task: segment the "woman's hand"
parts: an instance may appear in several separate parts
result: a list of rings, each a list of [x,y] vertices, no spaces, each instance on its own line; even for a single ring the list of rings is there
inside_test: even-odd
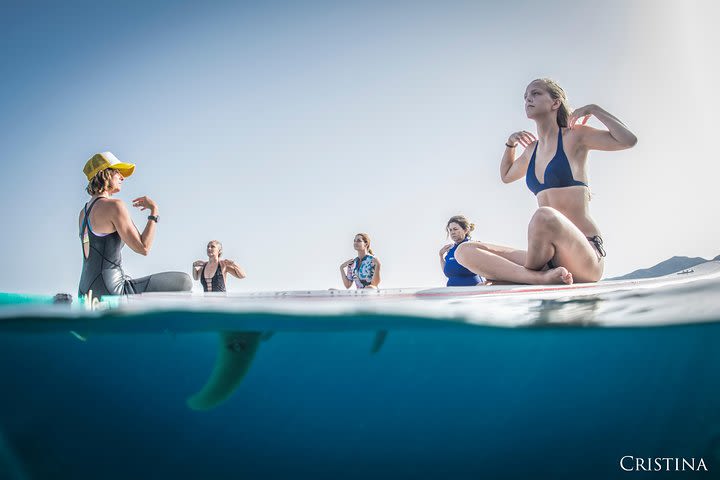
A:
[[[595,114],[596,105],[591,104],[581,107],[574,110],[568,119],[568,128],[572,129],[579,120],[581,125],[585,125],[591,116]]]
[[[621,150],[633,147],[637,142],[637,137],[616,117],[595,104],[590,104],[579,108],[573,111],[568,120],[568,127],[572,129],[576,126],[578,122],[583,126],[587,123],[588,119],[593,116],[608,129],[607,130],[597,129],[586,127],[579,129],[580,135],[580,144],[590,150],[595,150],[610,151]]]
[[[519,131],[510,135],[507,142],[508,145],[515,145],[519,144],[526,148],[538,139],[530,132],[526,131]]]
[[[149,196],[143,196],[133,199],[133,207],[140,208],[141,211],[148,209],[150,209],[152,215],[157,215],[158,209],[157,205]]]
[[[193,262],[193,268],[200,268],[204,267],[205,263],[205,262],[201,260],[197,260]]]
[[[451,244],[447,244],[440,249],[439,254],[440,258],[443,258],[446,253],[451,249],[453,245]]]
[[[348,271],[348,266],[353,263],[355,259],[354,258],[344,262],[340,265],[340,269],[341,279],[346,289],[351,287],[353,283],[352,279],[347,277],[352,273]]]

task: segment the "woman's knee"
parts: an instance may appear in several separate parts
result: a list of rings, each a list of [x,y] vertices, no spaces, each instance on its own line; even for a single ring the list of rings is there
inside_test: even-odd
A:
[[[531,219],[528,229],[530,236],[534,233],[543,233],[557,231],[561,224],[561,214],[555,209],[551,207],[546,207],[544,206],[537,209],[537,210]]]
[[[459,245],[455,251],[455,258],[460,264],[464,266],[472,256],[475,253],[483,249],[483,245],[479,242],[464,242]]]
[[[165,272],[151,275],[148,284],[147,291],[168,292],[187,292],[192,290],[192,280],[188,274],[184,272]]]
[[[188,292],[192,290],[193,284],[191,277],[186,273],[182,272],[183,273],[182,277],[179,281],[180,285],[180,290],[178,291]]]

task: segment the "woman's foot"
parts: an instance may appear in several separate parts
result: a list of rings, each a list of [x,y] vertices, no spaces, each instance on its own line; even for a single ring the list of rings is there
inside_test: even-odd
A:
[[[542,272],[542,284],[566,284],[571,285],[573,282],[573,278],[572,274],[566,268],[562,267],[559,267],[548,270]]]

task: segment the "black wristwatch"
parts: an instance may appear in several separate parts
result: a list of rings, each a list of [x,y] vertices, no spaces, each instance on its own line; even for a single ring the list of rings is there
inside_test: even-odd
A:
[[[157,223],[159,220],[159,216],[151,215],[147,216],[148,220],[151,220]]]

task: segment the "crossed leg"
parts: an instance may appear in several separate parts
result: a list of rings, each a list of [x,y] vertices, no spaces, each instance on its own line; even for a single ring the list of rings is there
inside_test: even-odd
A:
[[[577,227],[558,211],[550,207],[540,207],[533,216],[528,227],[528,251],[478,242],[467,242],[460,245],[456,251],[455,256],[459,263],[475,273],[492,280],[526,284],[570,284],[577,280],[583,282],[594,282],[601,278],[604,264],[584,235]],[[550,260],[559,267],[544,270]]]

